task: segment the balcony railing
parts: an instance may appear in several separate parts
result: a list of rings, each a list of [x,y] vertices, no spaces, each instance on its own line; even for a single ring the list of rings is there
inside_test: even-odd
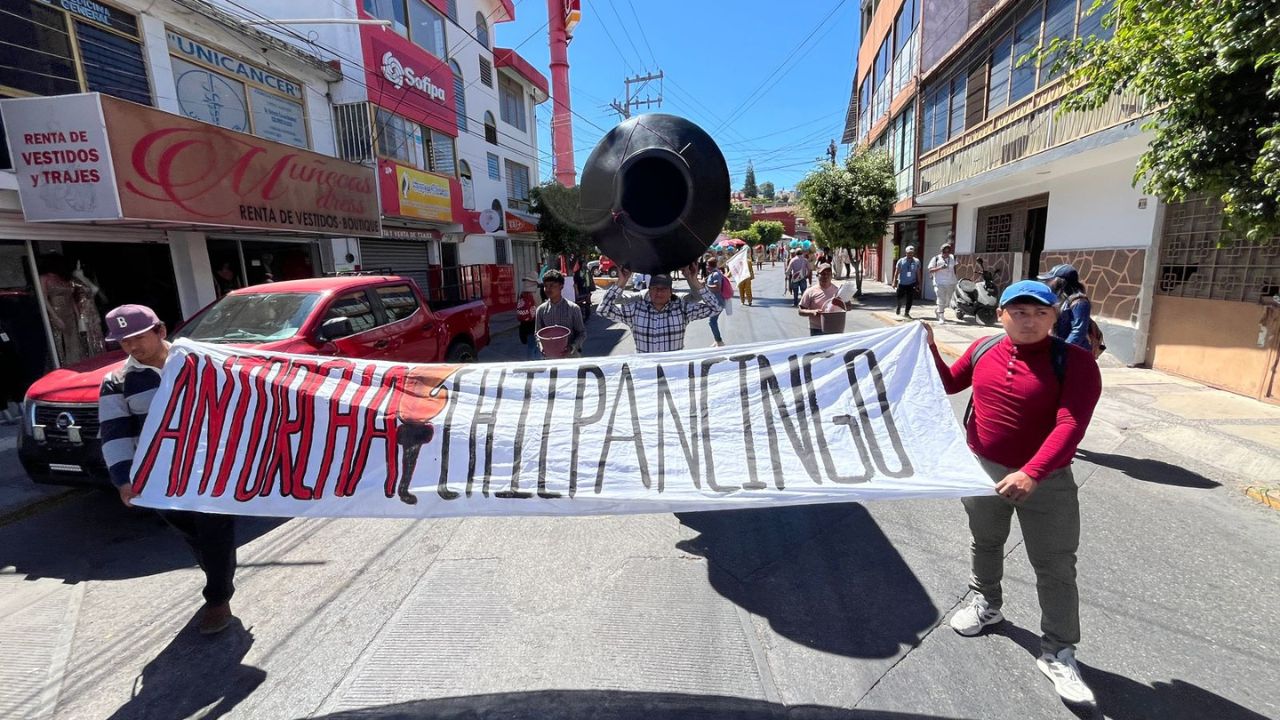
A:
[[[1057,114],[1063,99],[1073,88],[1062,83],[1045,88],[1007,111],[967,131],[949,143],[920,157],[920,194],[932,192],[1042,152],[1147,115],[1153,108],[1137,92],[1129,91],[1115,95],[1097,109]]]

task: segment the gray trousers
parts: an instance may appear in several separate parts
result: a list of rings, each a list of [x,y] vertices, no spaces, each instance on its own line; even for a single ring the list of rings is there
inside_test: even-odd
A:
[[[1066,647],[1074,647],[1080,640],[1079,599],[1076,581],[1076,563],[1080,532],[1080,518],[1077,488],[1069,466],[1047,475],[1028,498],[1016,504],[1000,496],[967,497],[962,500],[967,512],[971,534],[972,570],[970,589],[982,594],[992,608],[1001,608],[1003,600],[1001,585],[1006,541],[1010,531],[1012,514],[1017,514],[1028,558],[1034,570],[1041,613],[1041,646],[1043,652],[1056,653]],[[992,480],[997,482],[1016,469],[1003,466],[978,457],[979,462]]]

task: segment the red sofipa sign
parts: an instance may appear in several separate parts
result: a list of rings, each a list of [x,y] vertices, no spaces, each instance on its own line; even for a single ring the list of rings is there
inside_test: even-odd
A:
[[[369,99],[376,105],[454,137],[458,134],[452,71],[447,64],[406,39],[379,29],[363,28],[363,43]]]
[[[103,96],[101,100],[120,196],[122,215],[129,218],[228,226],[292,230],[325,234],[379,236],[381,224],[374,171],[359,165]]]

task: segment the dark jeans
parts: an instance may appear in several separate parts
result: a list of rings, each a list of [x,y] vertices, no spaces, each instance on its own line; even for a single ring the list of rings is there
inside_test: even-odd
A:
[[[175,510],[164,510],[159,513],[167,523],[181,534],[191,548],[200,567],[205,572],[206,582],[203,595],[208,604],[215,605],[229,601],[235,590],[233,581],[236,568],[235,516]]]
[[[916,285],[898,284],[896,299],[897,297],[895,313],[901,312],[904,299],[905,297],[905,312],[909,317],[916,291]]]
[[[709,317],[709,323],[715,342],[723,342],[721,333],[719,327],[719,323],[720,313],[717,313]]]
[[[791,283],[791,288],[793,295],[793,306],[798,306],[800,297],[808,288],[808,284],[806,280],[802,279]]]

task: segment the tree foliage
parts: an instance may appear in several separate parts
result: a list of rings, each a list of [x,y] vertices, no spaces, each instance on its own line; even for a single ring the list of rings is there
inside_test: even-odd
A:
[[[784,233],[784,227],[782,222],[778,221],[757,221],[751,224],[750,230],[755,232],[756,238],[756,242],[747,241],[753,245],[769,245],[778,242],[782,237]]]
[[[742,192],[745,197],[750,198],[755,198],[759,196],[759,190],[757,186],[753,164],[749,161],[747,166]]]
[[[760,223],[755,223],[747,228],[733,233],[732,236],[742,240],[751,246],[759,245],[761,241],[757,226]]]
[[[765,181],[759,185],[760,196],[764,199],[771,201],[775,199],[775,187],[773,183],[769,181]]]
[[[1228,226],[1253,241],[1280,233],[1280,2],[1273,0],[1116,0],[1114,8],[1103,20],[1104,26],[1114,28],[1114,37],[1107,41],[1091,37],[1050,46],[1044,50],[1072,69],[1073,81],[1087,81],[1085,89],[1065,100],[1064,111],[1097,108],[1118,92],[1136,91],[1157,110],[1148,126],[1155,137],[1138,164],[1134,179],[1148,193],[1176,202],[1202,192],[1222,200]]]
[[[873,245],[885,234],[887,223],[897,197],[896,184],[889,156],[882,151],[864,149],[847,157],[843,164],[824,163],[813,170],[797,185],[811,225],[819,226],[827,247],[863,248]]]
[[[578,186],[567,188],[555,182],[548,182],[531,189],[531,212],[539,216],[537,230],[541,238],[543,253],[552,255],[567,254],[584,254],[595,250],[589,235],[584,229],[587,225],[587,216],[580,208],[580,195]]]
[[[750,207],[731,201],[730,206],[729,214],[725,222],[723,232],[730,234],[743,230],[750,226],[752,212]]]

